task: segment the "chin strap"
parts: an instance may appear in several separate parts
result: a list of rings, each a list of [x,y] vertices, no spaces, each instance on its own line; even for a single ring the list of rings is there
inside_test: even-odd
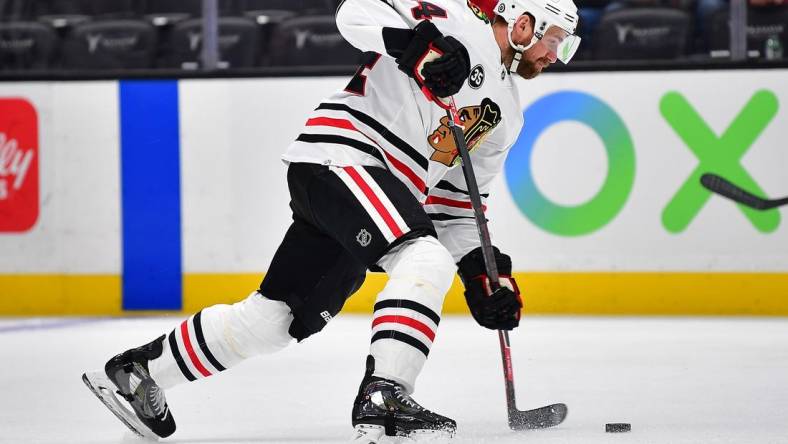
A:
[[[516,73],[520,62],[522,57],[522,52],[518,51],[515,51],[513,59],[508,69],[510,74],[512,73]]]

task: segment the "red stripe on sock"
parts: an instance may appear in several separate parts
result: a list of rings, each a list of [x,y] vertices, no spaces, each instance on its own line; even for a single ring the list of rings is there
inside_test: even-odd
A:
[[[212,375],[199,360],[197,355],[193,348],[189,337],[188,326],[188,319],[181,324],[180,329],[184,345],[186,349],[187,353],[195,367],[203,376],[207,377]]]
[[[372,204],[396,238],[402,237],[403,233],[389,212],[382,203],[378,197],[370,187],[353,167],[344,167],[345,170],[357,185],[360,187],[364,194]]]
[[[375,318],[372,325],[373,328],[379,324],[384,323],[397,323],[411,327],[423,333],[432,341],[434,341],[435,333],[430,327],[423,323],[414,319],[398,315],[386,315]]]

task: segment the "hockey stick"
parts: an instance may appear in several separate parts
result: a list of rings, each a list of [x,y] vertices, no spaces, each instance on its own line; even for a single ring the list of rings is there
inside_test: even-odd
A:
[[[700,183],[709,190],[736,202],[757,210],[767,210],[788,204],[788,197],[777,199],[765,199],[750,193],[718,175],[711,173],[706,173],[701,176]]]
[[[493,291],[500,289],[499,275],[485,216],[482,209],[481,199],[473,168],[454,100],[450,97],[448,102],[438,103],[441,107],[445,109],[451,131],[461,157],[461,164],[464,176],[466,181],[478,231],[487,274]],[[516,430],[545,428],[555,426],[564,421],[568,412],[567,406],[563,403],[555,404],[531,410],[518,410],[516,405],[513,369],[508,331],[499,329],[498,333],[501,350],[507,403],[508,422],[511,429]]]

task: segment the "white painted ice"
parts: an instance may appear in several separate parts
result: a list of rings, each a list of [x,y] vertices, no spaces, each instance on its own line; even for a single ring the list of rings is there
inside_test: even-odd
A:
[[[425,406],[458,420],[458,443],[788,443],[788,319],[674,318],[603,318],[527,317],[512,336],[518,404],[522,410],[556,402],[568,403],[570,411],[567,421],[555,429],[515,433],[507,429],[501,365],[496,334],[478,327],[469,317],[446,317],[413,397]],[[253,359],[210,379],[173,388],[166,394],[180,428],[166,443],[342,443],[350,436],[349,414],[368,348],[369,317],[341,315],[318,335],[279,354]],[[0,319],[0,443],[139,443],[83,385],[79,376],[84,370],[100,368],[110,355],[145,342],[175,327],[179,318],[132,318],[81,322],[70,319]],[[605,422],[632,422],[632,433],[613,435],[604,433]]]

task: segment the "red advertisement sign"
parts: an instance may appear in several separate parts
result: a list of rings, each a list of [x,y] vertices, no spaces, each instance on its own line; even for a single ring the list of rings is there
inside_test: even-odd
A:
[[[37,221],[39,213],[39,173],[38,160],[39,154],[37,113],[32,104],[26,100],[17,98],[4,99],[0,98],[0,232],[23,232],[29,230]]]

